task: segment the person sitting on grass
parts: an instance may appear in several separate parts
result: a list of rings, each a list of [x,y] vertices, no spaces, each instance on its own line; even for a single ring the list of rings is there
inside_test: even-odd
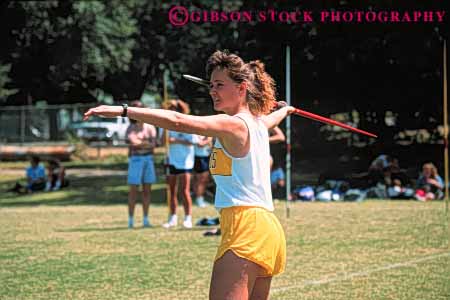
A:
[[[49,190],[55,191],[68,186],[68,181],[65,177],[65,170],[64,166],[62,166],[59,160],[55,159],[51,159],[48,161],[47,168],[47,181],[45,189],[47,191],[51,191]]]
[[[428,201],[438,199],[443,199],[443,193],[444,183],[442,179],[439,175],[437,169],[434,164],[430,162],[431,163],[425,163],[422,168],[422,172],[417,181],[417,188],[415,198],[420,201]]]
[[[28,193],[31,193],[37,191],[41,191],[45,189],[45,184],[46,180],[45,169],[40,163],[40,158],[37,156],[32,156],[30,160],[30,165],[26,170],[27,184],[26,189]]]
[[[40,157],[33,155],[30,159],[30,166],[26,168],[26,172],[27,184],[25,188],[27,193],[31,193],[37,191],[41,191],[45,189],[46,178],[45,173],[45,169],[40,163]],[[19,183],[17,183],[15,188],[17,192],[21,192],[21,187]]]
[[[46,183],[45,169],[40,163],[40,158],[34,155],[30,157],[30,166],[26,168],[26,177],[27,183],[25,187],[17,181],[14,187],[8,190],[8,192],[15,192],[21,194],[27,193],[31,193],[36,191],[40,191],[45,189]]]

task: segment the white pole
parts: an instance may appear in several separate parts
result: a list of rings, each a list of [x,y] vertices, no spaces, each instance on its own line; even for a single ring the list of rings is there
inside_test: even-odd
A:
[[[290,212],[289,203],[291,199],[291,118],[289,115],[286,119],[286,217],[289,218],[290,216]],[[286,101],[288,105],[291,105],[291,85],[290,78],[291,80],[290,59],[291,61],[290,54],[290,46],[286,46]]]
[[[165,154],[164,161],[164,166],[166,178],[165,177],[166,183],[166,200],[169,211],[169,217],[170,215],[170,188],[168,182],[169,171],[168,167],[169,161],[169,133],[167,129],[163,129],[164,143]],[[163,101],[166,105],[169,100],[169,97],[167,87],[167,79],[168,73],[166,69],[163,74]]]

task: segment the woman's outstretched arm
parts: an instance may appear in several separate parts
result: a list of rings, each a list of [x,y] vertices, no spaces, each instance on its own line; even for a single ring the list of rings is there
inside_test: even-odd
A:
[[[127,112],[127,116],[131,119],[140,121],[170,130],[188,133],[193,133],[206,136],[217,137],[229,141],[239,142],[245,144],[248,134],[247,128],[245,124],[241,119],[223,114],[208,116],[196,116],[184,114],[169,110],[132,107],[128,107]],[[118,117],[122,115],[123,110],[122,106],[110,106],[102,105],[88,110],[84,115],[84,120],[86,120],[91,116],[95,115],[103,117]]]

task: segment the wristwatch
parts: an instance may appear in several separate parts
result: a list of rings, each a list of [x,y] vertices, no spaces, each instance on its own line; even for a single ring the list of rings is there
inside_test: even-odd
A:
[[[128,105],[126,104],[122,104],[123,111],[122,112],[121,117],[127,117],[127,113]]]

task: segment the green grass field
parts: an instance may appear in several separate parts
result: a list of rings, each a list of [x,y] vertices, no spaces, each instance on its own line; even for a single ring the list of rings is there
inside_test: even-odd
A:
[[[159,225],[166,220],[167,209],[164,203],[164,184],[155,185],[150,215],[154,228],[144,229],[140,228],[142,214],[139,205],[137,212],[137,228],[132,230],[127,230],[126,196],[128,191],[122,176],[85,177],[73,178],[71,188],[62,191],[19,196],[2,192],[0,199],[0,299],[203,299],[207,299],[211,268],[219,237],[203,237],[204,228],[166,230]],[[444,212],[444,202],[423,203],[412,201],[367,201],[362,203],[295,203],[291,205],[291,217],[286,220],[283,201],[276,204],[276,212],[286,232],[288,247],[287,271],[273,280],[271,299],[450,299],[450,262],[449,229]],[[217,216],[212,207],[204,209],[194,208],[194,219]],[[20,178],[11,175],[0,175],[0,192]]]

